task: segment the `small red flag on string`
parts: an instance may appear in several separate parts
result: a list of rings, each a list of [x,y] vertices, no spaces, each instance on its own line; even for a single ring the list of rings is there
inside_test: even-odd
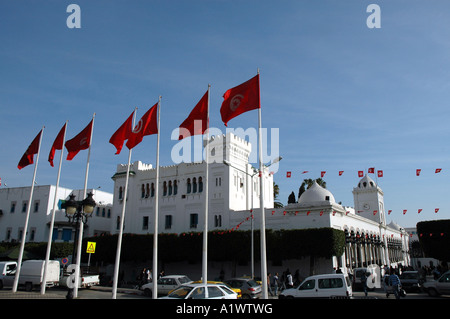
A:
[[[418,209],[418,213],[420,214],[422,210],[423,209]]]
[[[326,173],[326,171],[321,171],[321,177],[325,177],[324,176]]]
[[[368,169],[368,173],[372,173],[373,174],[375,170],[375,168],[373,167]]]
[[[291,171],[288,171],[286,174],[287,179],[288,178],[291,178]]]
[[[405,215],[407,211],[406,209],[404,210],[403,211],[403,215]]]
[[[363,177],[364,174],[363,171],[358,171],[358,177]]]
[[[392,210],[388,210],[388,215],[391,215],[389,214],[393,211]]]
[[[435,173],[440,173],[442,169],[441,168],[437,168],[435,171]]]
[[[379,177],[383,177],[383,170],[378,170],[377,173],[378,178]]]
[[[416,169],[416,176],[419,176],[421,172],[421,169]]]
[[[435,208],[435,213],[438,213],[439,209],[440,208]]]
[[[344,171],[339,171],[339,176],[343,176],[342,175]]]

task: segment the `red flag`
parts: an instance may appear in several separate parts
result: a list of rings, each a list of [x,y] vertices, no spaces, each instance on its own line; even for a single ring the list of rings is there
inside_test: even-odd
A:
[[[342,175],[344,171],[339,171],[339,176],[343,176]]]
[[[202,135],[208,129],[209,125],[208,120],[209,122],[208,115],[208,97],[209,89],[200,100],[185,120],[180,126],[180,131],[179,140],[183,139],[183,138],[195,135]],[[195,121],[201,121],[201,125],[195,125]],[[186,132],[186,129],[189,133],[189,135],[182,134],[182,131]]]
[[[38,153],[39,149],[40,139],[41,138],[42,130],[41,130],[29,146],[26,151],[23,155],[18,164],[18,168],[19,170],[29,165],[34,163],[34,155]]]
[[[364,175],[363,171],[358,171],[358,177],[363,177],[363,173]]]
[[[438,213],[439,209],[440,208],[435,208],[435,213]]]
[[[326,172],[327,171],[321,171],[321,177],[325,177],[324,176]]]
[[[291,177],[291,173],[289,170],[286,174],[286,177],[289,178]]]
[[[89,148],[91,141],[91,137],[93,125],[93,120],[91,120],[91,121],[80,133],[70,140],[66,141],[65,146],[68,151],[68,153],[67,160],[71,160],[77,155],[79,151],[84,150]]]
[[[389,214],[393,211],[392,210],[388,210],[388,215],[391,215]]]
[[[379,177],[383,177],[383,170],[378,170],[377,173],[378,178]]]
[[[437,168],[435,171],[435,173],[440,173],[442,169],[441,168]]]
[[[157,120],[158,103],[157,103],[147,111],[142,117],[139,121],[130,135],[126,144],[126,146],[130,149],[134,148],[137,145],[142,141],[144,136],[150,135],[158,133]]]
[[[115,154],[120,154],[124,141],[128,139],[130,136],[132,131],[132,127],[133,117],[135,111],[133,111],[129,117],[127,119],[111,137],[109,141],[109,143],[113,144],[116,148],[117,150]]]
[[[304,171],[300,174],[305,174],[309,172],[310,171]]]
[[[421,172],[421,169],[416,169],[416,176],[419,176]]]
[[[405,215],[407,211],[405,208],[403,211],[403,215]]]
[[[418,209],[418,214],[420,214],[422,210],[423,209]]]
[[[368,169],[368,173],[372,173],[373,174],[375,170],[373,167]]]
[[[66,131],[67,123],[65,123],[58,134],[51,148],[48,158],[48,160],[51,166],[54,167],[53,158],[54,160],[54,155],[56,150],[62,150],[63,147],[64,137]]]
[[[224,95],[223,94],[224,99],[220,111],[223,123],[227,126],[228,121],[237,116],[245,112],[256,109],[260,109],[260,95],[259,74],[251,79],[237,86],[226,91]]]

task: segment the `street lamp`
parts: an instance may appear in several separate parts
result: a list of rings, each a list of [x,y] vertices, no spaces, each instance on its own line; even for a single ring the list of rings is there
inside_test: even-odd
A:
[[[91,217],[97,202],[93,198],[93,194],[91,191],[84,200],[80,201],[76,201],[73,194],[69,195],[69,200],[62,204],[61,207],[65,210],[65,214],[68,219],[70,224],[74,225],[76,230],[75,232],[73,253],[72,254],[72,264],[77,264],[76,255],[76,244],[78,240],[78,236],[83,236],[83,234],[79,234],[79,226],[81,221],[84,224],[86,224],[89,217]],[[73,299],[73,288],[68,287],[67,299]]]

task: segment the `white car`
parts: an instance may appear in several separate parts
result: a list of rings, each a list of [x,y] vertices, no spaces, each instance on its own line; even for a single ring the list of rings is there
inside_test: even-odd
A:
[[[184,284],[191,283],[192,281],[188,276],[182,275],[169,275],[160,278],[157,282],[158,295],[167,295],[171,291]],[[141,286],[141,290],[143,290],[146,296],[152,296],[153,287],[153,283],[148,283]]]
[[[197,283],[195,284],[189,284],[183,285],[178,288],[172,292],[167,296],[158,299],[237,299],[237,293],[232,290],[223,284],[207,284],[206,287],[204,283]]]
[[[434,281],[428,281],[423,284],[423,288],[430,296],[434,297],[443,294],[448,295],[446,294],[450,294],[450,271],[446,271],[438,280]]]
[[[318,275],[307,277],[298,287],[284,290],[279,296],[280,299],[305,298],[320,298],[343,297],[352,297],[352,290],[351,283],[347,275],[341,274],[324,274],[322,275]]]

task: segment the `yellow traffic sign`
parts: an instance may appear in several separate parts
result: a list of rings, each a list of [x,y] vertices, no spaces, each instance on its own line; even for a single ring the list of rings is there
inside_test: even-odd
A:
[[[86,253],[95,253],[96,246],[96,242],[87,242],[87,248]]]

